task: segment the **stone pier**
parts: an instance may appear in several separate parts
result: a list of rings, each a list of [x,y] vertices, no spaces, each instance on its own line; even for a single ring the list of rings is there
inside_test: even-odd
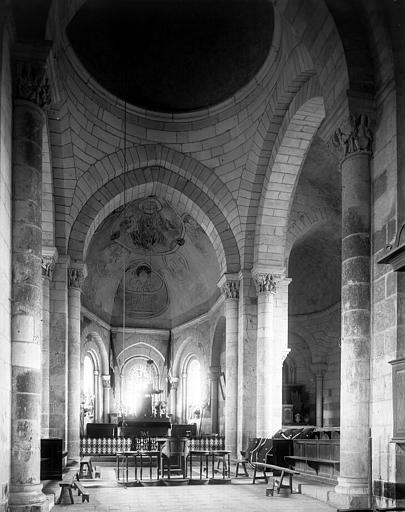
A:
[[[342,157],[340,164],[342,176],[342,303],[341,344],[341,410],[340,475],[336,492],[344,498],[341,503],[352,508],[368,506],[368,478],[369,456],[368,444],[369,434],[370,365],[370,177],[371,133],[368,127],[368,118],[364,115],[352,115],[346,124],[336,132],[335,143],[340,146]]]
[[[42,491],[40,476],[41,398],[41,340],[42,272],[41,268],[42,248],[41,213],[42,189],[42,133],[45,120],[44,107],[51,101],[45,71],[45,63],[49,50],[48,46],[39,46],[29,52],[23,45],[18,45],[14,55],[14,94],[13,131],[12,214],[12,299],[11,327],[12,333],[11,360],[12,364],[11,467],[9,506],[11,512],[48,511],[48,502]]]

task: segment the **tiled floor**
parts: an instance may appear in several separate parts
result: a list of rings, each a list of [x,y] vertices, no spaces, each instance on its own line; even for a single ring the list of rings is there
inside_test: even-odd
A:
[[[90,496],[90,503],[81,503],[81,499],[74,490],[75,504],[67,504],[55,505],[52,511],[57,512],[64,510],[71,512],[95,512],[183,512],[187,511],[198,512],[216,511],[225,512],[241,511],[264,512],[330,512],[336,510],[321,502],[312,498],[298,494],[283,496],[266,497],[266,483],[251,484],[251,479],[237,479],[230,485],[217,485],[179,486],[167,487],[163,486],[145,487],[118,487],[112,477],[114,473],[112,468],[102,468],[102,479],[97,481],[82,481]]]

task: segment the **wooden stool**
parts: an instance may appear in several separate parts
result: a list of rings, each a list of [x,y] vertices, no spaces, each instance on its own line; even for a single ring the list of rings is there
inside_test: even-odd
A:
[[[60,482],[59,485],[61,488],[61,492],[57,502],[57,505],[61,503],[63,498],[67,491],[70,498],[70,502],[74,505],[74,500],[72,491],[73,485],[73,481],[63,481],[65,482]]]
[[[93,478],[93,470],[92,466],[91,459],[90,457],[84,457],[80,460],[79,479],[80,479],[84,477],[87,478]],[[86,468],[86,476],[84,476],[83,469]]]

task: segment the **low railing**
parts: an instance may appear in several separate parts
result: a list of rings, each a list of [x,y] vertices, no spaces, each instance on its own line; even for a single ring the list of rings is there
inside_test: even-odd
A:
[[[80,452],[81,456],[115,456],[117,452],[138,449],[149,449],[149,443],[154,442],[155,438],[141,438],[119,437],[98,438],[86,437],[82,437],[80,441]],[[204,436],[200,437],[191,437],[189,447],[192,450],[223,450],[225,447],[225,440],[224,436]],[[148,446],[144,445],[148,442]]]
[[[117,452],[131,450],[132,446],[132,440],[130,437],[124,438],[125,437],[107,438],[97,438],[83,437],[80,441],[80,452],[81,456],[89,456],[116,455]]]

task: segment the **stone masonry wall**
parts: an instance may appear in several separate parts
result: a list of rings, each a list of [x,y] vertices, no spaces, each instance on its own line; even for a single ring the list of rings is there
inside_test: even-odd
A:
[[[1,398],[0,417],[0,452],[2,456],[2,463],[0,467],[0,512],[7,510],[8,492],[8,483],[10,475],[10,415],[11,405],[10,400],[11,396],[10,359],[10,302],[11,280],[10,260],[11,248],[11,138],[12,112],[11,77],[9,50],[9,35],[0,10],[0,145],[0,252],[2,256],[0,262],[0,322],[2,326],[0,333],[0,394]]]
[[[404,288],[403,274],[394,273],[390,265],[381,265],[377,263],[386,251],[387,245],[393,243],[397,228],[397,197],[396,197],[398,165],[396,126],[395,122],[397,105],[394,91],[392,85],[386,88],[377,106],[378,122],[375,133],[375,144],[371,170],[373,187],[372,250],[374,257],[374,264],[372,268],[372,334],[371,357],[371,412],[373,467],[373,482],[380,481],[382,490],[384,482],[403,481],[403,477],[396,472],[403,464],[403,454],[395,453],[399,450],[395,443],[390,443],[393,433],[393,409],[392,368],[389,362],[405,355],[397,352],[397,344],[403,333],[402,323],[401,292]],[[384,495],[384,491],[376,493]]]

